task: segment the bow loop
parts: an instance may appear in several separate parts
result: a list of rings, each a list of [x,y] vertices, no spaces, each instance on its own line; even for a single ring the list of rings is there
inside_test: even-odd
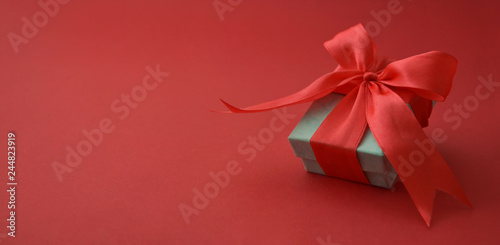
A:
[[[443,52],[437,51],[433,51],[417,55],[391,63],[385,68],[379,76],[379,80],[386,85],[398,89],[394,89],[406,102],[409,95],[407,92],[402,92],[403,90],[412,92],[419,96],[430,100],[439,101],[444,101],[451,89],[452,80],[456,70],[457,60],[452,56]]]
[[[343,69],[350,70],[356,70],[365,72],[376,66],[377,62],[377,50],[374,43],[364,28],[361,24],[357,24],[357,25],[339,33],[332,39],[324,43],[324,46],[335,59]]]

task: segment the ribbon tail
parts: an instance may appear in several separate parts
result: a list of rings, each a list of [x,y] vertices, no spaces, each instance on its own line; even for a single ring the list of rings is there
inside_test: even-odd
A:
[[[222,100],[222,102],[230,111],[219,111],[223,113],[246,113],[266,111],[282,107],[287,106],[314,101],[327,95],[333,91],[338,87],[346,83],[346,80],[350,81],[357,78],[361,78],[359,71],[349,70],[345,70],[339,71],[335,71],[324,75],[305,88],[293,94],[274,100],[251,106],[243,108],[237,108]]]
[[[453,173],[432,142],[422,129],[418,121],[401,98],[394,92],[383,84],[370,83],[369,87],[370,91],[367,95],[366,115],[368,124],[376,140],[386,156],[400,177],[418,210],[428,226],[430,225],[435,194],[437,189],[448,193],[471,207],[471,204]]]

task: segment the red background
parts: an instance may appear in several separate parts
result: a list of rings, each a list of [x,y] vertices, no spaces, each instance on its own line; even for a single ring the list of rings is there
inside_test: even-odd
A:
[[[391,191],[307,173],[288,145],[287,137],[306,109],[307,105],[289,107],[288,112],[297,116],[249,162],[237,149],[238,145],[268,126],[273,112],[239,115],[211,113],[209,109],[223,109],[219,97],[241,107],[276,98],[295,92],[335,67],[336,63],[321,44],[337,33],[359,23],[366,24],[376,19],[370,12],[387,10],[387,1],[244,1],[219,18],[211,0],[169,1],[72,1],[60,8],[28,43],[20,45],[16,54],[6,35],[11,32],[21,35],[22,16],[30,18],[41,9],[37,2],[2,0],[0,4],[0,66],[1,71],[0,104],[2,148],[7,149],[7,132],[16,132],[17,151],[16,238],[6,237],[8,193],[1,194],[0,202],[0,242],[7,244],[320,244],[320,241],[341,244],[499,244],[500,206],[499,113],[500,91],[495,91],[454,130],[443,118],[444,112],[473,95],[480,75],[499,81],[498,64],[500,36],[498,29],[500,6],[497,1],[463,1],[401,0],[402,12],[392,15],[390,22],[373,38],[381,54],[399,59],[432,50],[441,50],[453,55],[460,61],[452,90],[446,102],[437,104],[426,133],[441,127],[449,138],[437,147],[447,161],[474,205],[473,210],[443,192],[436,195],[432,225],[426,226],[403,186],[399,184]],[[96,128],[102,118],[110,118],[116,128],[76,167],[59,182],[51,165],[55,161],[65,164],[66,146],[74,148],[84,137],[80,131]],[[236,160],[242,169],[199,214],[190,217],[190,224],[186,224],[177,206],[182,203],[192,206],[193,188],[201,189],[212,180],[208,173],[224,170],[229,160]],[[122,120],[109,108],[112,102],[138,85],[147,73],[144,67],[157,65],[171,74]],[[2,184],[7,182],[7,163],[0,168]]]

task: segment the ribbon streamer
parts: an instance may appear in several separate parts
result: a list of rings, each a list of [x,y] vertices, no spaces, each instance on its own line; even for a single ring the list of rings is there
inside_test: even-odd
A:
[[[332,39],[324,44],[326,48],[339,64],[334,71],[324,75],[302,90],[298,92],[279,99],[239,109],[221,100],[232,113],[258,112],[317,100],[332,92],[347,94],[326,118],[311,139],[311,145],[318,162],[327,175],[368,184],[357,158],[356,149],[368,125],[378,144],[397,172],[426,224],[430,224],[435,193],[437,189],[448,193],[471,207],[468,198],[445,161],[422,129],[426,126],[432,107],[432,101],[444,101],[450,91],[453,77],[456,71],[457,61],[453,56],[439,51],[433,51],[396,61],[383,57],[378,57],[376,46],[362,25],[358,24],[338,34]],[[406,161],[413,157],[415,165],[410,170]],[[424,143],[427,147],[424,155],[418,144]],[[408,107],[406,103],[411,105],[413,112]]]

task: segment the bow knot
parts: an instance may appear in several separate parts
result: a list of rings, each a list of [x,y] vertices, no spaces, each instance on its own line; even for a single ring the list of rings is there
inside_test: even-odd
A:
[[[378,76],[380,76],[376,73],[372,72],[365,72],[363,75],[363,81],[368,82],[374,82],[378,81]]]

